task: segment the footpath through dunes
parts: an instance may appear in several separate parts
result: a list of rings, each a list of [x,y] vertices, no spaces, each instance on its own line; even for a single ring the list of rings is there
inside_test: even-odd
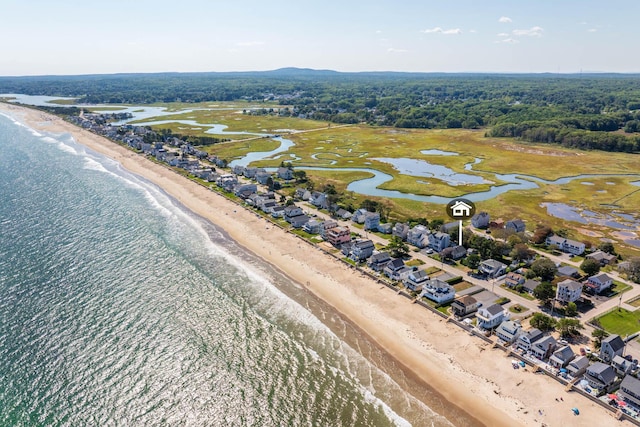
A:
[[[558,426],[575,425],[577,420],[571,411],[571,407],[580,407],[580,421],[587,420],[601,426],[625,424],[614,420],[604,409],[575,394],[564,394],[563,386],[543,376],[512,369],[510,361],[502,351],[489,348],[476,338],[445,322],[439,317],[395,294],[284,231],[273,227],[266,228],[263,220],[217,194],[108,140],[70,125],[55,117],[19,107],[2,105],[1,109],[11,115],[21,114],[30,125],[46,131],[71,133],[78,142],[119,162],[127,169],[153,182],[194,212],[224,229],[237,242],[281,270],[339,311],[342,315],[360,328],[408,370],[440,392],[448,401],[472,415],[482,424],[491,426],[540,425]],[[565,401],[559,403],[556,398],[562,395]]]

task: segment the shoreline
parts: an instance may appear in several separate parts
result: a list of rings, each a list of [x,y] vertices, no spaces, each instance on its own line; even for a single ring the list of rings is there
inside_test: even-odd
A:
[[[324,253],[276,227],[264,228],[264,220],[218,194],[103,137],[77,127],[49,114],[20,106],[0,104],[0,110],[25,122],[34,129],[55,133],[70,133],[76,142],[119,162],[126,170],[143,177],[158,186],[188,209],[222,229],[237,243],[297,283],[306,284],[304,288],[337,311],[345,319],[400,364],[405,375],[413,374],[419,382],[428,384],[450,403],[485,425],[496,426],[535,425],[564,425],[587,420],[598,421],[599,425],[624,425],[602,408],[575,393],[566,393],[560,384],[542,375],[513,370],[506,354],[500,350],[492,349],[485,343],[408,300],[397,295]],[[579,407],[582,418],[578,419],[570,412],[570,407]],[[557,396],[564,396],[564,402],[557,402]]]

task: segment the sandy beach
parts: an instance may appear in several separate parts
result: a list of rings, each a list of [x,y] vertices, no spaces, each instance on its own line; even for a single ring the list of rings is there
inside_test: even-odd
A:
[[[33,128],[52,133],[71,133],[77,142],[122,164],[124,168],[153,182],[189,209],[223,229],[238,243],[279,269],[333,307],[346,318],[358,326],[394,358],[419,378],[440,392],[444,398],[469,413],[486,426],[511,426],[632,425],[614,419],[612,413],[575,393],[567,393],[562,385],[551,379],[522,369],[514,370],[506,354],[435,315],[346,266],[332,257],[276,227],[265,227],[265,221],[221,196],[111,141],[65,122],[57,117],[27,108],[0,103],[0,111],[21,120]],[[574,406],[580,408],[580,416],[575,416],[571,410]]]

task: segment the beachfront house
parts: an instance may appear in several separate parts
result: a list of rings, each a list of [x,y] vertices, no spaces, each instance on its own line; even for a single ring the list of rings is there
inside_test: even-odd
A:
[[[291,223],[293,218],[304,215],[304,213],[300,207],[293,205],[285,207],[284,214],[284,218],[287,222]]]
[[[351,236],[350,229],[347,227],[336,226],[338,227],[333,227],[325,231],[326,237],[325,239],[335,247],[341,247],[342,245],[351,241]]]
[[[549,360],[549,364],[558,369],[564,368],[575,358],[575,354],[571,348],[567,345],[566,345],[554,351]]]
[[[372,254],[367,263],[368,267],[377,272],[382,271],[386,266],[392,259],[387,251],[379,252]]]
[[[271,209],[271,214],[273,218],[283,218],[284,216],[284,212],[286,208],[283,206],[276,206]]]
[[[567,279],[557,284],[556,300],[563,303],[574,302],[578,300],[582,292],[582,284],[571,279]]]
[[[526,352],[530,350],[533,344],[534,343],[543,337],[543,333],[537,328],[533,328],[520,334],[516,342],[516,347]]]
[[[421,296],[425,297],[439,304],[443,304],[454,300],[455,296],[455,289],[450,285],[448,283],[436,278],[424,282],[422,288]]]
[[[477,319],[477,326],[481,329],[489,330],[497,327],[507,316],[504,309],[500,304],[494,304],[487,307],[480,307],[476,315]]]
[[[556,235],[552,235],[546,238],[545,243],[549,246],[555,246],[561,251],[566,253],[570,253],[576,255],[581,255],[585,250],[585,244],[574,240],[567,239],[563,237]]]
[[[400,258],[396,258],[388,262],[383,271],[385,276],[386,276],[392,280],[402,280],[411,270],[410,268],[406,267],[404,261]]]
[[[481,262],[479,267],[479,271],[483,274],[487,275],[490,278],[496,278],[505,274],[507,267],[506,265],[496,260],[490,259]]]
[[[584,373],[589,365],[589,361],[588,357],[584,356],[579,356],[570,361],[566,368],[569,374],[574,378],[578,377]]]
[[[477,311],[481,304],[476,299],[469,295],[465,295],[452,302],[451,306],[453,313],[456,317],[464,317]]]
[[[507,221],[504,226],[505,230],[513,231],[513,232],[517,233],[521,233],[525,231],[526,230],[526,226],[524,222],[520,219],[512,219],[514,220]]]
[[[604,266],[612,264],[617,260],[616,256],[602,251],[598,250],[594,252],[585,256],[585,259],[591,259],[595,260],[599,262],[601,266]]]
[[[589,386],[595,389],[607,391],[613,386],[616,378],[616,374],[614,370],[611,366],[601,362],[596,362],[588,367],[585,373],[584,379],[588,382]]]
[[[488,228],[490,221],[490,215],[486,212],[482,212],[475,214],[471,219],[471,223],[473,227],[480,229],[484,229]]]
[[[609,336],[602,340],[601,344],[600,353],[600,357],[604,362],[610,363],[616,355],[621,356],[624,354],[625,343],[618,334],[609,335]]]
[[[307,215],[300,215],[298,216],[292,217],[289,221],[292,227],[297,229],[301,228],[310,221],[311,218]]]
[[[349,258],[357,262],[361,262],[365,260],[371,256],[375,248],[373,242],[367,239],[356,239],[353,243],[350,251]]]
[[[335,221],[331,220],[327,220],[322,223],[322,224],[320,232],[321,237],[325,240],[328,240],[327,235],[328,230],[338,227],[340,225]]]
[[[310,234],[318,234],[320,230],[322,222],[315,219],[312,219],[302,226],[303,231],[304,231]]]
[[[421,292],[424,284],[429,280],[428,274],[423,270],[413,270],[407,274],[403,280],[405,287],[415,292]]]
[[[553,353],[556,348],[557,343],[555,339],[551,336],[544,336],[533,343],[529,351],[537,358],[543,360],[549,357]]]
[[[510,344],[517,340],[517,339],[522,332],[522,327],[520,323],[515,321],[508,320],[504,320],[495,330],[495,335],[501,340],[505,343]]]
[[[590,293],[594,293],[598,294],[602,292],[611,287],[613,283],[613,279],[604,273],[600,273],[589,277],[585,283],[585,291],[589,291]]]
[[[636,408],[640,408],[640,380],[630,375],[626,375],[620,384],[620,388],[617,394],[628,404],[629,404]]]
[[[432,249],[436,252],[441,252],[450,245],[450,235],[442,232],[436,232],[434,233],[430,233],[427,235],[428,241],[428,247]]]

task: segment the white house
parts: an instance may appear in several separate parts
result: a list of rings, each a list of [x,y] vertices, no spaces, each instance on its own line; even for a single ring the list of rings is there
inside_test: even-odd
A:
[[[585,283],[585,290],[588,290],[594,293],[600,293],[609,288],[610,288],[613,283],[613,279],[604,273],[602,273],[589,277]]]
[[[491,259],[482,261],[479,267],[479,271],[485,274],[491,278],[495,278],[505,274],[507,266],[496,260]]]
[[[563,281],[558,283],[557,286],[556,298],[558,301],[566,303],[570,302],[574,302],[579,299],[582,292],[582,284],[571,279],[567,279]]]
[[[482,212],[475,214],[471,219],[471,223],[473,227],[483,229],[487,228],[489,225],[490,219],[490,215],[486,212]]]
[[[479,308],[477,314],[476,313],[478,327],[482,329],[492,329],[496,327],[507,317],[504,308],[498,304],[494,304],[487,307],[483,307]]]
[[[554,245],[563,252],[570,253],[576,255],[580,255],[584,253],[585,247],[584,243],[564,238],[556,235],[552,235],[547,238],[545,243],[549,246]]]
[[[516,343],[517,348],[525,351],[529,351],[534,343],[543,337],[543,333],[537,328],[533,328],[524,333],[520,334],[520,335]]]
[[[455,296],[455,290],[452,286],[445,282],[436,278],[436,279],[427,280],[423,284],[421,296],[425,297],[440,304],[448,302],[454,300]]]
[[[517,322],[509,320],[504,320],[498,327],[495,331],[495,333],[498,337],[498,338],[507,343],[512,343],[518,338],[522,331],[522,326]]]
[[[428,246],[432,249],[437,252],[441,252],[450,245],[450,238],[449,234],[444,233],[440,232],[436,232],[434,233],[430,233],[427,235],[428,241]]]
[[[414,270],[409,273],[403,280],[404,285],[409,289],[415,292],[419,292],[422,290],[423,286],[429,279],[428,274],[423,270]]]
[[[531,353],[540,360],[544,360],[552,354],[556,347],[556,340],[551,336],[544,336],[533,343],[530,349]]]
[[[564,368],[575,358],[575,354],[569,346],[565,345],[554,352],[550,358],[549,362],[553,367],[558,368]]]

